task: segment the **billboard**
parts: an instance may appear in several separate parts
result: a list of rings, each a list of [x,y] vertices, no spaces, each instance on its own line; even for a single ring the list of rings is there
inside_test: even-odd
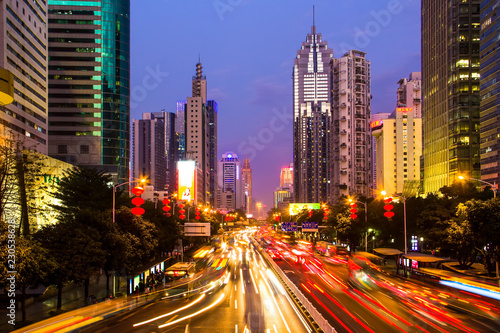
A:
[[[290,203],[289,206],[289,214],[292,215],[296,215],[302,211],[303,209],[310,210],[316,210],[321,209],[321,205],[318,203]]]
[[[184,235],[187,236],[210,236],[211,234],[211,227],[210,223],[185,223],[184,226]]]
[[[177,164],[178,185],[178,189],[177,200],[190,202],[195,200],[195,196],[196,190],[195,185],[195,181],[196,161],[178,161]]]

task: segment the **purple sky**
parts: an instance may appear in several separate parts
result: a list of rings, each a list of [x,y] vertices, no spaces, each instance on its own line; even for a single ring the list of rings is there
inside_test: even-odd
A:
[[[131,64],[132,74],[131,87],[132,119],[140,119],[143,112],[155,112],[163,110],[175,112],[177,100],[182,100],[191,95],[191,81],[199,55],[207,78],[208,98],[216,100],[219,106],[218,121],[218,158],[227,151],[234,151],[243,159],[247,154],[253,170],[253,197],[267,206],[266,210],[272,208],[272,193],[279,184],[280,168],[292,162],[292,69],[297,50],[310,32],[313,18],[312,5],[316,8],[315,20],[318,32],[333,50],[335,57],[340,57],[346,49],[355,49],[366,52],[372,67],[372,113],[391,112],[395,106],[397,81],[413,71],[420,71],[420,0],[386,0],[382,1],[364,0],[323,0],[309,1],[299,0],[277,1],[253,0],[137,0],[131,2]]]

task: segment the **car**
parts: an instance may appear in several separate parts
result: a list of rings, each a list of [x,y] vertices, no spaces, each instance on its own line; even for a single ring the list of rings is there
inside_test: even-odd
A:
[[[268,247],[266,250],[266,252],[270,255],[272,259],[277,260],[283,260],[283,257],[281,253],[276,249],[272,247]]]

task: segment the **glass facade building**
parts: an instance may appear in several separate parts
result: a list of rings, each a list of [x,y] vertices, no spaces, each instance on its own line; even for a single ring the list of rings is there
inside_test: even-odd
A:
[[[480,69],[481,77],[480,81],[481,111],[481,174],[481,179],[486,182],[499,184],[500,180],[500,163],[499,158],[500,144],[500,51],[498,48],[498,37],[500,33],[500,8],[498,1],[486,0],[481,2],[481,35],[480,50],[481,62]]]
[[[113,182],[126,182],[129,178],[130,142],[130,0],[102,1],[65,1],[49,0],[49,155],[74,164],[100,167],[113,177]]]
[[[474,178],[480,178],[480,145],[479,141],[480,105],[479,87],[480,73],[479,41],[480,37],[480,0],[465,1],[451,0],[422,0],[422,99],[423,137],[424,193],[436,193],[444,186],[448,186],[461,174]]]

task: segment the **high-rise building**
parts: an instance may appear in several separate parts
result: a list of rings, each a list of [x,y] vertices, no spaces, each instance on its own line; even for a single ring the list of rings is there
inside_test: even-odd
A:
[[[237,209],[245,209],[244,190],[241,163],[239,160],[238,155],[232,152],[227,152],[223,154],[218,166],[218,186],[220,190],[218,197],[218,201],[217,208],[224,210],[233,211]]]
[[[167,191],[173,194],[176,190],[176,167],[178,147],[177,135],[175,129],[176,113],[163,112],[143,113],[143,120],[133,120],[133,178],[138,179],[148,177],[149,184],[153,186],[155,191]]]
[[[423,0],[421,20],[422,28],[422,99],[424,180],[423,185],[425,193],[436,193],[444,186],[449,186],[461,173],[473,178],[480,178],[480,101],[479,90],[480,68],[480,0],[463,1],[459,0]]]
[[[313,21],[311,33],[307,34],[306,40],[298,51],[294,61],[293,76],[293,110],[294,124],[293,135],[294,141],[293,145],[294,163],[294,195],[297,202],[328,202],[330,182],[329,153],[329,134],[331,123],[331,105],[330,62],[333,56],[333,51],[316,31],[316,27]]]
[[[398,82],[399,86],[397,90],[397,107],[389,117],[381,121],[372,122],[372,133],[376,140],[376,162],[377,178],[376,188],[390,193],[403,193],[405,186],[420,185],[420,159],[422,152],[422,130],[421,107],[421,72],[412,72],[408,79],[404,78]]]
[[[500,52],[497,41],[500,33],[500,8],[498,1],[486,0],[481,2],[481,28],[480,55],[481,59],[480,70],[481,77],[480,81],[481,113],[481,128],[480,132],[481,142],[480,146],[481,164],[481,179],[486,182],[496,184],[500,184],[500,77]]]
[[[280,187],[293,187],[293,162],[292,164],[291,162],[289,167],[283,167],[281,168],[280,179]]]
[[[111,175],[114,182],[125,182],[129,181],[130,132],[130,0],[99,0],[95,1],[75,0],[62,1],[48,0],[49,12],[49,155],[74,164],[99,167]]]
[[[217,172],[216,160],[217,148],[217,103],[212,100],[207,102],[207,85],[206,78],[203,74],[203,67],[199,61],[196,65],[196,75],[192,79],[192,97],[187,98],[184,116],[185,122],[185,156],[187,160],[195,160],[201,171],[201,177],[198,178],[197,191],[200,195],[197,199],[199,203],[212,206],[215,204],[215,183]]]
[[[47,12],[47,3],[43,1],[2,1],[0,5],[0,13],[2,24],[0,35],[0,67],[5,69],[13,75],[14,100],[8,105],[1,105],[0,110],[0,139],[8,137],[18,138],[24,141],[24,146],[47,155],[48,126],[47,122],[48,100],[48,89]]]
[[[384,189],[377,189],[377,169],[376,158],[377,154],[376,145],[376,139],[374,136],[372,139],[372,176],[373,192],[373,196],[376,196],[379,191]],[[388,118],[392,113],[387,113],[371,113],[371,125],[370,125],[373,135],[374,128],[378,127],[383,124],[383,120]]]
[[[179,160],[185,160],[186,157],[185,154],[185,112],[187,101],[177,101],[176,106],[176,115],[177,115],[176,119],[175,130],[178,136],[178,156]]]
[[[252,201],[253,203],[252,192],[252,170],[250,164],[249,158],[245,158],[243,162],[243,166],[242,173],[244,184],[244,190],[246,201],[245,205],[246,207],[246,213],[249,214],[253,214],[253,206]]]
[[[332,84],[333,99],[332,103],[333,109],[333,125],[331,129],[331,153],[329,162],[332,170],[331,183],[331,197],[334,202],[338,202],[340,196],[360,195],[365,197],[372,196],[372,159],[370,121],[371,117],[371,94],[370,61],[367,60],[364,52],[352,50],[347,52],[339,59],[332,59]]]

